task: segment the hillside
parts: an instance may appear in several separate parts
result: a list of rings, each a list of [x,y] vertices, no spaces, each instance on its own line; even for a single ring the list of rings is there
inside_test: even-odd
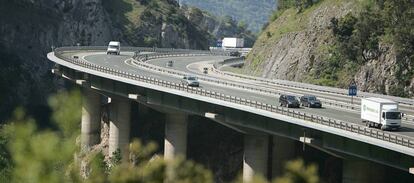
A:
[[[175,0],[155,0],[151,1],[143,0],[107,0],[102,2],[103,7],[112,23],[111,26],[116,29],[112,31],[112,34],[115,39],[121,40],[135,46],[152,46],[161,47],[182,48],[207,49],[208,40],[203,35],[206,33],[199,29],[190,22],[186,18]]]
[[[221,17],[229,16],[238,21],[243,22],[247,25],[248,29],[256,33],[260,31],[264,24],[268,23],[268,18],[274,10],[276,8],[277,0],[257,0],[253,1],[249,0],[196,0],[180,0],[180,4],[184,4],[190,6],[196,7],[211,13],[216,16]]]
[[[279,6],[280,11],[274,14],[268,27],[262,32],[248,57],[246,66],[242,72],[265,77],[291,80],[316,84],[346,88],[352,80],[356,81],[360,90],[400,96],[414,96],[414,36],[412,31],[414,27],[414,3],[410,1],[403,1],[387,0],[383,1],[359,0],[327,0],[313,1],[308,5],[304,0],[302,4],[294,4],[289,0],[281,0]]]
[[[200,29],[204,30],[208,33],[209,41],[209,46],[216,46],[216,42],[224,37],[240,37],[245,39],[245,47],[252,47],[256,39],[256,35],[249,31],[246,24],[241,24],[232,18],[228,16],[224,18],[217,17],[207,12],[194,7],[182,6],[181,8],[185,13],[186,18]]]
[[[80,44],[85,45],[105,45],[111,40],[120,40],[123,45],[168,47],[181,48],[204,49],[208,48],[208,38],[207,33],[200,29],[186,18],[184,13],[174,0],[156,0],[152,1],[140,0],[90,0],[86,1],[78,0],[40,0],[36,1],[26,0],[15,0],[11,1],[1,0],[0,11],[0,84],[1,88],[0,107],[0,124],[4,121],[18,105],[27,109],[29,113],[42,121],[49,121],[46,117],[49,110],[46,104],[46,100],[49,94],[64,86],[61,81],[55,81],[50,72],[51,64],[46,58],[46,54],[50,51],[52,46],[64,46]]]

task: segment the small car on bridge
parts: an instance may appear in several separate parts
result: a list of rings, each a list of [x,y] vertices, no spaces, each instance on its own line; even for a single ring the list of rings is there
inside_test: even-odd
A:
[[[169,60],[168,62],[167,60],[166,67],[173,67],[174,62],[172,61],[174,60]]]
[[[185,76],[184,76],[181,82],[181,84],[194,87],[199,87],[199,82],[197,77],[192,75],[187,75]]]
[[[322,104],[320,100],[318,100],[315,96],[309,95],[305,95],[301,97],[300,96],[300,100],[301,106],[305,106],[310,108],[313,107],[322,108]]]
[[[241,53],[240,55],[240,52],[236,51],[232,51],[228,54],[231,56],[240,57]]]
[[[291,95],[281,95],[279,99],[280,106],[284,106],[289,108],[291,107],[298,108],[300,107],[300,103],[296,97]]]

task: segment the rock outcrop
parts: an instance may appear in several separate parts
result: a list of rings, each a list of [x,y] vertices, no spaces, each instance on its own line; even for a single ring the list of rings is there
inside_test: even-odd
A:
[[[0,123],[7,119],[14,108],[20,106],[27,108],[29,113],[46,104],[48,94],[56,90],[58,85],[64,86],[62,82],[55,81],[50,73],[51,63],[47,61],[46,54],[51,51],[51,47],[78,45],[105,45],[111,40],[120,40],[123,45],[140,46],[149,46],[200,49],[208,49],[208,39],[202,31],[185,18],[184,14],[175,1],[167,0],[156,1],[142,4],[138,1],[125,1],[107,0],[15,0],[11,1],[1,0],[0,13],[0,54],[2,55],[0,63],[0,71],[3,76],[0,80],[3,95],[0,99]],[[46,116],[39,111],[39,116]],[[14,79],[16,81],[8,83]]]
[[[252,51],[248,57],[246,66],[243,70],[244,73],[254,75],[271,78],[313,83],[320,84],[314,80],[322,79],[320,73],[323,65],[327,63],[333,55],[329,51],[335,44],[336,39],[332,30],[332,19],[340,19],[348,14],[354,14],[357,16],[361,9],[357,2],[349,1],[340,1],[324,0],[302,12],[298,12],[293,8],[287,10],[276,19],[262,32],[254,46]],[[398,73],[406,73],[413,70],[408,66],[400,69],[397,63],[400,60],[393,45],[381,44],[378,52],[365,52],[364,55],[368,61],[362,65],[356,65],[355,68],[343,68],[339,74],[340,78],[332,79],[329,84],[338,87],[347,87],[352,80],[356,81],[360,90],[385,94],[396,95],[414,96],[414,87],[413,82],[414,78],[408,81],[404,81],[399,77]]]

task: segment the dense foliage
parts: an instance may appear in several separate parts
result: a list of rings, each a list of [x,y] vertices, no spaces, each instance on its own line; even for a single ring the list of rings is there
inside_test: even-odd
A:
[[[322,0],[279,0],[277,6],[277,11],[274,11],[270,18],[270,21],[274,21],[286,10],[290,8],[295,8],[299,14],[300,13],[305,9],[308,8],[317,3],[321,1]],[[266,25],[267,27],[267,24]]]
[[[117,36],[125,38],[122,40],[126,42],[130,45],[152,47],[163,47],[161,37],[160,27],[171,26],[174,31],[178,34],[176,37],[177,41],[172,43],[167,47],[180,48],[184,47],[178,43],[178,39],[187,39],[194,42],[191,43],[194,49],[208,49],[208,39],[204,36],[206,32],[200,29],[187,20],[176,1],[170,0],[108,0],[102,1],[102,2],[105,9],[111,16],[113,20],[112,22],[114,27],[121,30],[122,33]]]
[[[44,115],[48,115],[48,111],[45,106],[39,104],[42,99],[47,97],[43,95],[49,91],[42,91],[42,85],[36,83],[35,79],[27,71],[28,69],[24,62],[20,57],[13,53],[8,51],[1,43],[0,46],[0,124],[4,123],[10,116],[15,108],[21,106],[30,109],[26,112],[36,117]],[[50,77],[45,77],[45,82],[52,82]],[[49,121],[45,120],[45,123],[41,124],[43,125]]]
[[[238,21],[242,22],[247,25],[248,29],[254,32],[259,32],[264,24],[268,22],[268,18],[276,6],[277,0],[254,0],[256,1],[248,0],[193,0],[180,0],[180,4],[186,4],[190,6],[194,6],[212,13],[213,15],[218,16],[229,16]]]
[[[256,35],[247,29],[247,24],[243,22],[244,21],[239,22],[230,16],[218,17],[210,14],[210,13],[194,7],[189,7],[184,5],[180,8],[187,12],[190,21],[202,30],[206,30],[209,34],[209,46],[216,46],[217,40],[221,40],[224,37],[239,37],[245,39],[245,47],[252,47],[256,39]]]
[[[414,1],[406,0],[376,0],[375,3],[365,7],[359,14],[355,15],[351,13],[340,19],[332,19],[331,23],[333,33],[336,39],[336,47],[332,51],[339,56],[331,62],[326,69],[337,69],[343,66],[344,62],[348,65],[362,65],[373,59],[377,59],[386,47],[393,47],[397,53],[397,76],[402,82],[408,84],[414,75],[414,70],[409,68],[414,68],[414,31]],[[406,96],[402,89],[393,87],[391,92],[393,95]],[[335,72],[330,74],[333,77],[337,77]],[[338,64],[332,64],[334,62]]]
[[[172,160],[165,160],[161,157],[153,156],[157,146],[153,143],[143,144],[138,140],[133,140],[129,146],[129,157],[123,157],[115,154],[112,159],[107,160],[99,148],[87,153],[81,152],[77,140],[80,134],[79,123],[81,116],[79,108],[81,103],[79,90],[71,92],[61,92],[49,99],[49,104],[53,111],[52,119],[57,128],[53,130],[42,130],[37,127],[35,120],[27,116],[23,109],[17,109],[8,124],[0,128],[0,182],[22,182],[45,183],[65,182],[78,183],[84,182],[89,183],[119,183],[136,182],[141,183],[151,182],[156,183],[171,182],[187,182],[209,183],[213,182],[212,173],[199,164],[179,158]],[[283,177],[273,182],[280,183],[318,183],[317,169],[314,165],[306,166],[302,161],[298,160],[287,164],[285,173]],[[261,183],[268,183],[262,177],[257,177],[254,182]],[[239,179],[235,181],[242,183]]]
[[[298,9],[298,12],[301,12],[302,10],[307,8],[320,1],[321,0],[279,0],[278,3],[277,9],[279,10],[283,10],[294,7]]]

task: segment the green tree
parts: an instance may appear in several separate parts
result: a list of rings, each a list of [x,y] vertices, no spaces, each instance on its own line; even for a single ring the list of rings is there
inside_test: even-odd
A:
[[[53,111],[52,118],[58,128],[54,130],[42,130],[36,127],[36,123],[32,118],[28,117],[22,109],[17,109],[12,120],[1,131],[0,145],[4,145],[8,149],[1,149],[0,158],[6,158],[6,164],[0,164],[4,167],[11,167],[4,172],[3,180],[7,182],[50,183],[60,182],[63,183],[68,182],[75,183],[79,182],[96,183],[117,182],[121,183],[134,182],[145,182],[162,183],[168,177],[170,182],[212,182],[212,176],[210,171],[195,163],[181,159],[166,161],[162,158],[153,158],[152,156],[157,148],[154,142],[143,146],[139,140],[135,140],[131,143],[129,148],[130,156],[122,160],[118,159],[115,166],[111,165],[111,170],[102,153],[94,151],[86,154],[80,153],[79,145],[76,142],[79,136],[80,118],[80,107],[81,103],[79,90],[71,92],[61,92],[49,99],[49,103]],[[167,166],[172,170],[173,176],[167,176]],[[86,178],[81,177],[81,170]],[[8,153],[3,156],[4,152]],[[7,176],[8,171],[11,173]],[[9,166],[12,162],[13,166]]]
[[[76,180],[78,178],[65,175],[78,175],[69,173],[76,170],[76,166],[70,166],[73,162],[73,156],[77,149],[76,140],[79,130],[72,129],[69,127],[77,127],[74,129],[79,129],[77,125],[80,120],[80,115],[79,108],[80,102],[79,91],[69,93],[63,91],[50,99],[51,108],[54,112],[53,118],[59,128],[57,131],[45,130],[38,129],[34,120],[26,116],[24,110],[20,109],[16,110],[13,118],[3,130],[3,132],[8,140],[7,146],[11,156],[14,166],[12,170],[12,175],[11,182],[63,182]]]
[[[0,129],[0,182],[10,182],[12,167],[13,169],[12,164],[11,157],[10,153],[7,148],[8,140],[3,132],[3,126],[1,126]]]
[[[25,115],[24,109],[17,109],[12,120],[2,129],[0,141],[7,149],[8,155],[0,157],[6,158],[10,156],[13,166],[4,166],[9,168],[10,176],[5,176],[5,182],[18,183],[22,182],[35,183],[52,183],[59,182],[64,183],[68,182],[75,183],[127,183],[131,182],[142,183],[162,183],[166,182],[173,183],[190,183],[194,182],[205,183],[213,183],[212,173],[199,164],[179,158],[171,160],[165,160],[159,156],[153,156],[158,146],[153,143],[144,145],[138,140],[133,140],[129,146],[129,156],[122,159],[119,164],[109,169],[107,161],[101,151],[94,150],[86,154],[81,153],[76,141],[79,135],[80,114],[79,109],[81,104],[79,91],[62,92],[50,98],[49,103],[53,111],[52,117],[58,128],[54,130],[42,130],[36,127],[36,123],[33,119]],[[316,165],[305,166],[303,161],[295,161],[287,164],[285,176],[278,181],[286,181],[294,183],[314,183],[318,181]],[[267,182],[263,177],[255,177],[255,182]]]
[[[318,170],[317,166],[313,164],[309,165],[305,165],[304,161],[300,159],[296,159],[298,160],[294,160],[287,162],[284,168],[284,175],[280,177],[278,177],[271,181],[273,183],[319,183],[320,181],[318,175]],[[270,183],[262,176],[254,176],[252,182],[253,183]],[[240,175],[234,183],[243,183],[243,181],[241,176]]]
[[[273,182],[276,183],[317,183],[319,182],[319,178],[317,174],[318,169],[316,165],[312,165],[306,166],[303,160],[293,160],[295,161],[288,162],[285,167],[285,172],[283,176],[274,180]]]

